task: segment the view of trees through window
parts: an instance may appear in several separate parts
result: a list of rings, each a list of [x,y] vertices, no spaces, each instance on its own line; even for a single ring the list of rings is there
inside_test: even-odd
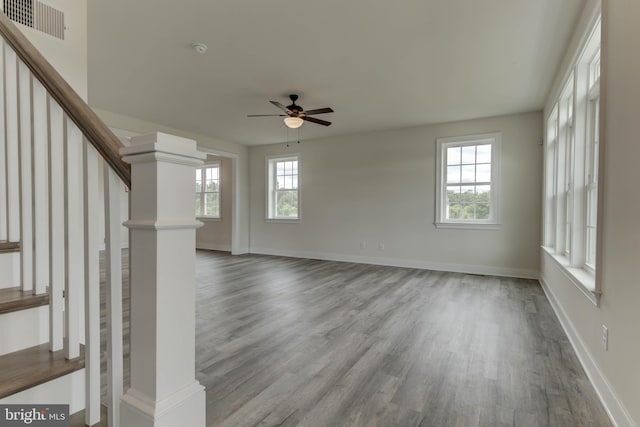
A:
[[[447,219],[458,220],[487,220],[491,218],[491,178],[492,144],[483,144],[481,145],[463,145],[451,146],[446,149],[446,187],[447,191],[446,204],[446,213]]]
[[[216,218],[220,218],[220,173],[219,165],[209,165],[195,170],[195,185],[196,195],[195,206],[196,216],[203,216]]]
[[[282,218],[298,218],[298,160],[290,159],[292,160],[276,161],[275,189],[275,217]]]

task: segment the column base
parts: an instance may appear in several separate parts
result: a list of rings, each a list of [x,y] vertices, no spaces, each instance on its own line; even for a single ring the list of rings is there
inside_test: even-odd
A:
[[[205,388],[196,381],[195,382],[164,399],[156,402],[134,389],[129,389],[121,399],[120,419],[122,427],[174,427],[178,426],[205,427],[206,417]]]

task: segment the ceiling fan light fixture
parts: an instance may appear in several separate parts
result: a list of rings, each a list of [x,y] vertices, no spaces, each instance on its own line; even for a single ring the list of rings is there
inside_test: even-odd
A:
[[[285,117],[284,120],[285,125],[289,128],[294,129],[301,127],[304,122],[302,118],[298,117]]]

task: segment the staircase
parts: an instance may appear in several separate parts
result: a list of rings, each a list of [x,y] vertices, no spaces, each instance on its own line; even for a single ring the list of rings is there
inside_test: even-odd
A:
[[[170,427],[175,425],[204,426],[204,390],[195,379],[195,306],[194,293],[195,229],[198,225],[193,213],[193,168],[202,163],[203,156],[197,152],[195,142],[163,134],[152,134],[134,138],[128,147],[116,137],[4,14],[0,12],[0,227],[0,404],[69,404],[73,421],[83,416],[85,425]],[[128,245],[131,282],[130,315],[132,319],[131,340],[127,343],[123,334],[123,296],[122,247]],[[124,347],[131,348],[131,386],[124,390]],[[121,241],[123,221],[129,230],[128,241]],[[182,320],[178,327],[170,320],[176,316]],[[121,216],[129,204],[130,218]],[[101,319],[101,290],[104,307]]]

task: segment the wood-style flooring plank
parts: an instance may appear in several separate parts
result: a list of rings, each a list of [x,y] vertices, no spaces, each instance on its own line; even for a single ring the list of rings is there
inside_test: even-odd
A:
[[[289,426],[334,427],[338,426],[431,427],[584,426],[612,426],[537,281],[348,263],[254,255],[232,256],[222,252],[196,251],[196,377],[206,388],[207,423],[208,427]],[[128,353],[128,274],[124,269],[125,352]],[[73,426],[81,425],[81,416],[75,416]],[[104,320],[104,291],[101,311]]]
[[[347,263],[253,255],[233,256],[219,252],[197,251],[197,377],[207,388],[207,426],[216,426],[540,426],[611,426],[609,421],[537,281]]]

